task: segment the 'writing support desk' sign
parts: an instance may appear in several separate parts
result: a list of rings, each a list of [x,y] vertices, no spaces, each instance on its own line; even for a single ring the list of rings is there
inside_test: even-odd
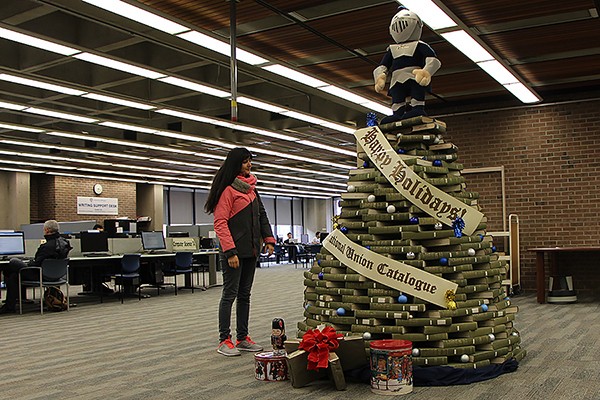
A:
[[[77,196],[77,214],[100,215],[118,215],[118,198],[90,197]]]
[[[482,213],[425,181],[406,165],[390,144],[378,127],[374,126],[357,130],[354,134],[358,142],[373,163],[396,189],[409,201],[426,213],[444,223],[451,226],[455,219],[459,217],[465,221],[464,233],[471,236],[484,217]]]
[[[447,309],[446,291],[451,290],[454,294],[458,286],[457,284],[404,263],[389,258],[367,249],[351,241],[339,229],[329,234],[323,243],[323,247],[329,251],[333,256],[346,266],[369,279]]]

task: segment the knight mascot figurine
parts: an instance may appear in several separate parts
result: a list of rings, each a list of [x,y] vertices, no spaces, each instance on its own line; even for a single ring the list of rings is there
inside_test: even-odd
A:
[[[420,18],[413,12],[401,7],[392,19],[389,28],[389,32],[396,43],[389,46],[379,66],[373,72],[375,83],[375,92],[383,94],[387,76],[391,73],[388,95],[392,97],[392,106],[393,114],[382,119],[380,123],[385,124],[426,114],[424,108],[426,92],[429,88],[431,77],[440,68],[441,64],[432,48],[424,42],[420,41],[423,24]]]

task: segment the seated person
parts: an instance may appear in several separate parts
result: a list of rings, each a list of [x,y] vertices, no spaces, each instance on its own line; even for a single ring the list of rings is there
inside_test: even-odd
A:
[[[19,284],[18,275],[20,270],[25,267],[30,266],[40,267],[43,261],[48,258],[59,259],[67,258],[69,252],[72,248],[68,240],[60,236],[58,222],[55,220],[49,220],[44,223],[43,229],[46,242],[40,245],[35,254],[35,258],[27,264],[23,261],[13,257],[9,262],[8,266],[5,267],[4,272],[6,287],[6,302],[0,309],[0,314],[15,313],[16,309],[16,303],[18,299],[18,288]],[[39,275],[37,271],[33,270],[26,270],[22,275],[22,279],[27,280],[35,280],[39,279]]]
[[[91,229],[96,230],[97,230],[102,232],[104,229],[102,225],[100,224],[95,224],[93,228]]]
[[[287,239],[284,242],[285,245],[288,252],[288,262],[292,262],[296,263],[297,261],[297,248],[295,242],[294,238],[293,240],[293,235],[290,231],[287,235]]]
[[[318,234],[318,232],[315,237],[312,239],[311,244],[320,244],[320,238]]]

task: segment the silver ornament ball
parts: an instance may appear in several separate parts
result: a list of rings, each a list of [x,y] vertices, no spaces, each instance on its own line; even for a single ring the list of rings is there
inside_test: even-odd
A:
[[[469,356],[467,354],[463,354],[461,357],[461,362],[465,363],[469,362]]]
[[[347,188],[348,192],[352,192],[351,193],[356,191],[356,189],[354,185],[349,185]]]
[[[362,336],[364,340],[370,340],[371,338],[371,333],[369,332],[364,332]]]
[[[413,348],[412,351],[412,356],[414,357],[418,357],[420,354],[420,350],[417,348]]]
[[[468,251],[468,255],[471,256],[475,256],[476,252],[475,249],[471,248],[469,248]]]
[[[434,226],[435,230],[441,230],[443,228],[443,224],[440,222],[436,222]]]
[[[491,333],[489,334],[488,335],[489,339],[490,337],[490,342],[493,342],[495,339],[495,335]]]
[[[387,208],[387,213],[391,214],[395,212],[396,211],[396,207],[393,205],[388,205]]]
[[[411,260],[415,258],[415,253],[413,252],[407,252],[406,256],[407,258],[407,259]]]
[[[376,196],[372,194],[368,196],[367,199],[368,202],[375,202],[376,200]]]

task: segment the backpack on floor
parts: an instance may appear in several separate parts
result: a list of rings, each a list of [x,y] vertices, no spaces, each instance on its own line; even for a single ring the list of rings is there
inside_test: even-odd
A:
[[[67,300],[62,291],[58,287],[50,286],[45,289],[44,296],[44,302],[49,312],[50,311],[63,311],[67,309]]]

